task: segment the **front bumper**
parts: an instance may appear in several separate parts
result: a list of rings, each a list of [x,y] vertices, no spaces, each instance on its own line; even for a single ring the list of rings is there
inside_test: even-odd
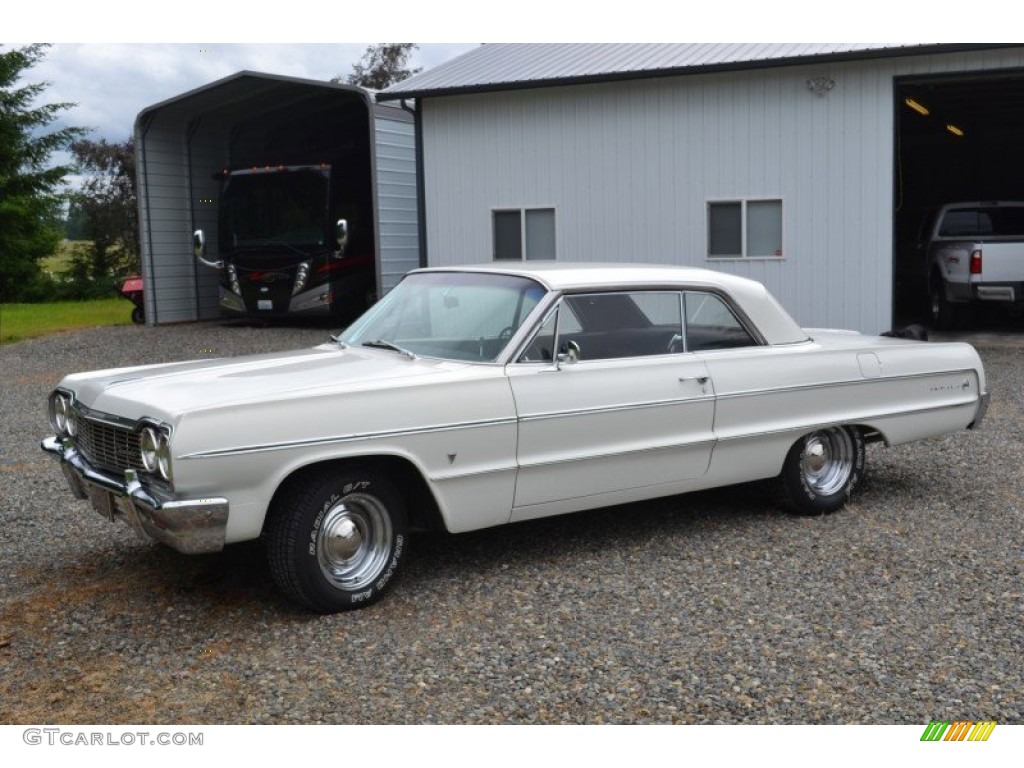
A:
[[[53,435],[42,441],[41,448],[60,459],[61,467],[72,492],[77,498],[90,500],[94,509],[108,520],[122,520],[144,537],[166,544],[183,553],[194,554],[220,551],[224,546],[229,506],[226,498],[179,499],[165,498],[155,490],[145,488],[139,481],[134,470],[126,470],[123,481],[94,469],[76,449],[70,440],[62,442]]]

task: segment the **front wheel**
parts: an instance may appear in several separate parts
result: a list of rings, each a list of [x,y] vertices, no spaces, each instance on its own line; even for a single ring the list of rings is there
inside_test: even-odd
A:
[[[788,452],[782,472],[777,480],[780,496],[785,505],[798,514],[817,515],[833,512],[844,505],[861,479],[865,465],[865,449],[862,435],[857,429],[846,427],[832,427],[813,432],[800,439]]]
[[[298,474],[287,482],[276,495],[269,511],[266,531],[267,547],[271,575],[285,595],[316,612],[330,613],[367,606],[381,598],[402,564],[408,538],[404,497],[387,478],[372,470],[327,468]]]

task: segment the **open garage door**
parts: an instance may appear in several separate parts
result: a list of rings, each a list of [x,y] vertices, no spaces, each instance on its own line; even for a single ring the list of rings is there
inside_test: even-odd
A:
[[[967,201],[1024,200],[1024,146],[1020,143],[1024,132],[1024,70],[896,80],[894,92],[896,97],[894,253],[894,318],[903,324],[927,318],[927,260],[920,246],[923,224],[930,211],[945,203]]]

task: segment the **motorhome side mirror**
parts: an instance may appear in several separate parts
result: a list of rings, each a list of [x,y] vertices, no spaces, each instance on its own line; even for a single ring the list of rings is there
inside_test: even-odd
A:
[[[348,225],[346,219],[339,219],[336,224],[336,256],[340,257],[343,256],[347,246],[348,240]]]
[[[223,267],[223,261],[219,260],[215,262],[208,261],[205,257],[206,252],[205,245],[205,236],[202,229],[196,229],[193,234],[193,252],[196,259],[202,264],[206,266],[219,269]]]

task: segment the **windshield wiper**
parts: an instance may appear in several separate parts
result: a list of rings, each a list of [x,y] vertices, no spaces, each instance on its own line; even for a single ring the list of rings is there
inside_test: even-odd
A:
[[[387,349],[397,352],[413,360],[417,359],[417,357],[414,353],[399,346],[389,341],[381,339],[368,341],[364,342],[363,341],[362,346],[367,347]]]
[[[341,339],[340,333],[339,335],[330,335],[330,340],[338,345],[340,349],[347,349],[349,345]]]

